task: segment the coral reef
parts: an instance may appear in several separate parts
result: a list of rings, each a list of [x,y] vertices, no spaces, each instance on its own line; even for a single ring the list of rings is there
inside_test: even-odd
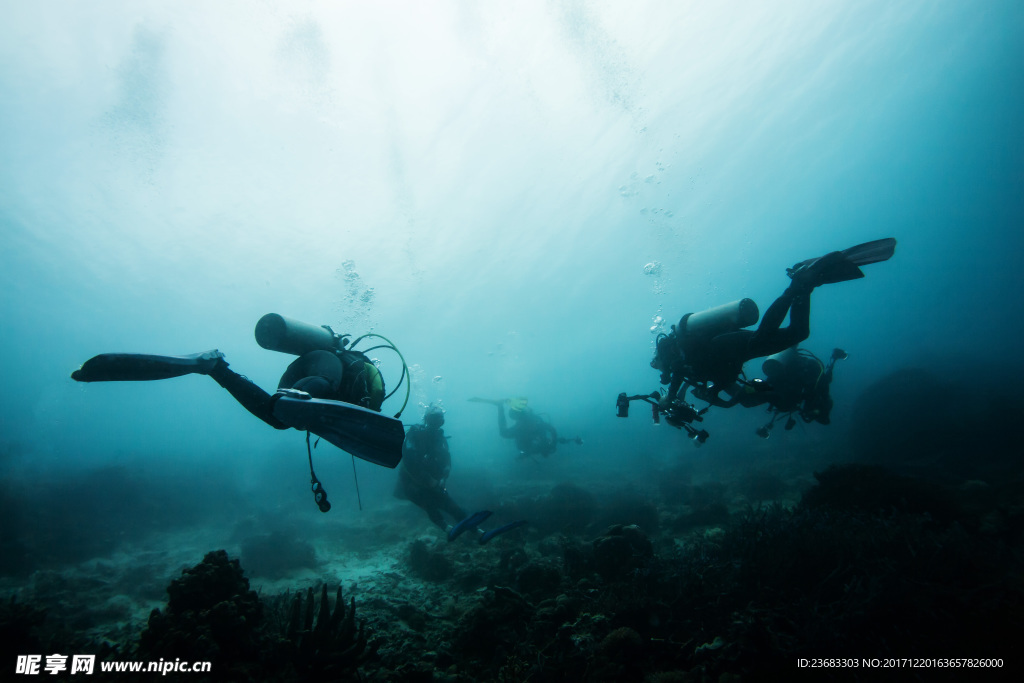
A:
[[[138,651],[141,658],[152,660],[177,657],[199,661],[211,661],[216,671],[232,670],[235,675],[245,674],[232,669],[259,658],[260,646],[259,629],[263,615],[262,606],[256,593],[250,589],[238,560],[230,560],[224,550],[207,553],[200,565],[183,571],[182,577],[172,580],[167,590],[169,599],[165,610],[154,610],[150,616],[148,626],[141,634]]]
[[[591,492],[573,483],[561,483],[554,486],[547,495],[538,504],[532,515],[528,512],[524,515],[532,520],[545,533],[557,532],[570,533],[578,533],[586,530],[592,522],[598,507],[596,498]]]
[[[750,505],[758,491],[793,491],[769,475],[687,485],[654,508],[660,524],[650,528],[627,522],[651,504],[643,495],[623,490],[624,505],[612,504],[615,496],[589,496],[581,486],[557,486],[540,496],[521,494],[517,511],[548,506],[574,519],[573,524],[536,524],[526,533],[500,536],[488,545],[448,541],[434,530],[402,543],[400,532],[382,534],[373,559],[342,550],[346,569],[359,573],[346,601],[340,585],[321,581],[293,592],[257,597],[239,562],[219,550],[169,583],[167,607],[153,611],[141,639],[124,638],[118,650],[81,647],[116,659],[192,659],[213,661],[216,680],[252,681],[361,680],[378,683],[504,681],[725,681],[791,679],[798,657],[901,657],[909,653],[944,651],[972,657],[1006,657],[1024,623],[1024,494],[1018,481],[967,481],[954,486],[899,474],[871,464],[836,465],[818,472],[798,503]],[[61,623],[84,633],[89,619],[125,619],[131,610],[125,596],[115,596],[76,617],[51,608],[47,617],[32,603],[5,600],[0,609],[0,632],[20,648],[61,652]],[[36,572],[31,581],[39,594],[61,595],[61,606],[90,583],[53,572]],[[97,562],[92,583],[98,595],[111,568]],[[330,544],[320,544],[319,569],[331,568]],[[596,530],[598,520],[619,515],[622,520]],[[151,568],[115,573],[142,578]]]
[[[451,576],[454,568],[453,564],[444,551],[422,539],[418,539],[409,544],[408,557],[408,565],[413,574],[428,581],[443,581]]]
[[[646,534],[637,525],[613,525],[600,537],[593,541],[593,554],[595,569],[599,575],[608,580],[623,579],[631,573],[644,571],[648,562],[653,556],[653,546]]]
[[[301,591],[297,593],[291,603],[287,628],[282,639],[279,628],[276,637],[276,661],[290,672],[295,672],[301,680],[330,680],[349,674],[375,657],[379,643],[368,644],[363,623],[355,624],[355,598],[351,597],[347,610],[342,595],[342,587],[337,588],[333,612],[330,605],[327,584],[322,584],[319,602],[315,600],[313,587],[308,588],[304,605]]]
[[[140,638],[137,653],[138,658],[148,660],[181,658],[196,661],[210,661],[216,679],[237,681],[330,679],[352,671],[373,658],[377,646],[368,645],[363,625],[356,625],[354,597],[347,610],[338,586],[333,612],[330,606],[326,584],[322,585],[319,604],[315,601],[313,588],[308,589],[304,606],[301,591],[292,598],[287,595],[269,599],[265,605],[251,589],[238,560],[231,560],[224,550],[209,552],[200,564],[185,571],[168,586],[169,601],[165,610],[154,610]]]
[[[961,479],[1003,476],[1019,472],[1016,427],[1024,402],[1008,378],[1016,375],[1003,365],[986,365],[974,359],[950,359],[942,376],[923,368],[899,370],[875,382],[858,397],[853,408],[850,440],[861,461],[897,469],[901,472]]]

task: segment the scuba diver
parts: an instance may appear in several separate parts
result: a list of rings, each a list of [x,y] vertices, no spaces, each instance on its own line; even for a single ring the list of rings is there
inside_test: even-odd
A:
[[[309,433],[314,434],[357,457],[388,468],[395,468],[401,459],[405,431],[399,418],[408,400],[409,392],[407,366],[402,358],[403,371],[398,386],[406,381],[406,402],[393,418],[379,414],[383,402],[398,390],[386,395],[383,377],[366,353],[379,348],[389,348],[401,355],[392,343],[380,335],[366,334],[350,342],[349,335],[338,335],[328,326],[316,327],[275,314],[267,314],[258,321],[255,330],[256,341],[264,348],[298,356],[286,369],[274,394],[268,393],[242,375],[231,370],[222,353],[216,350],[185,356],[167,356],[120,353],[100,354],[88,360],[70,376],[79,382],[160,380],[192,374],[207,375],[223,387],[249,412],[275,429],[293,428],[306,432],[314,497],[322,512],[330,510],[325,491],[313,472]],[[370,336],[382,339],[387,343],[359,351],[353,347]]]
[[[698,410],[685,400],[687,390],[692,388],[694,397],[708,402],[710,406],[728,407],[737,403],[734,391],[731,399],[721,398],[720,393],[730,387],[749,384],[741,378],[746,361],[779,353],[802,342],[809,336],[810,295],[816,287],[865,277],[859,266],[888,260],[894,253],[896,242],[895,238],[884,238],[803,261],[786,270],[792,284],[769,307],[756,330],[743,329],[756,323],[760,314],[755,302],[747,298],[697,313],[688,313],[666,334],[659,334],[651,366],[661,372],[660,383],[668,386],[667,392],[630,396],[620,392],[616,403],[618,417],[627,417],[629,401],[641,400],[651,404],[655,423],[662,414],[672,426],[686,430],[697,446],[709,438],[706,430],[698,430],[689,423],[701,420],[708,407]],[[747,388],[754,392],[761,387],[751,383]],[[788,312],[789,326],[781,326]]]
[[[835,362],[848,358],[848,354],[841,349],[834,349],[827,364],[809,351],[794,346],[779,353],[769,356],[761,366],[766,379],[755,379],[749,382],[738,382],[724,391],[733,396],[728,405],[740,404],[745,407],[753,407],[767,404],[772,418],[756,431],[761,438],[768,438],[776,422],[786,416],[785,429],[790,431],[795,425],[794,413],[806,423],[815,422],[825,425],[830,424],[830,414],[833,404],[830,391]]]
[[[660,401],[666,406],[683,399],[688,388],[693,386],[695,396],[714,405],[733,405],[718,396],[721,391],[739,381],[745,361],[778,353],[798,344],[809,336],[810,296],[815,287],[865,277],[859,266],[888,260],[894,254],[896,239],[889,238],[866,243],[798,263],[786,271],[792,283],[766,312],[756,330],[742,329],[758,321],[757,305],[749,298],[697,313],[688,313],[665,335],[658,335],[656,354],[650,365],[661,372],[661,383],[670,386]],[[789,326],[780,327],[788,311]]]
[[[464,532],[473,529],[479,534],[478,542],[483,545],[498,535],[526,524],[523,519],[486,532],[477,526],[491,516],[491,511],[479,511],[469,516],[448,494],[446,484],[451,468],[451,457],[447,439],[442,428],[444,424],[444,410],[433,404],[425,412],[422,424],[410,427],[403,445],[403,457],[394,493],[395,497],[410,501],[425,511],[432,522],[447,533],[449,541],[453,541]],[[450,525],[446,524],[444,514],[448,515],[457,523]]]
[[[410,501],[425,511],[432,522],[442,529],[447,529],[443,513],[447,513],[456,520],[463,520],[468,515],[448,494],[445,484],[451,469],[451,459],[448,440],[443,431],[444,411],[436,406],[429,406],[425,412],[422,424],[410,427],[404,441],[402,461],[394,494],[398,498]]]
[[[521,458],[537,455],[547,457],[554,453],[558,444],[575,443],[582,446],[582,437],[568,438],[560,438],[553,426],[528,407],[526,398],[502,399],[486,399],[475,397],[467,399],[472,402],[489,403],[498,407],[498,425],[501,438],[514,439]],[[508,404],[509,416],[515,422],[511,427],[507,424],[504,408]]]

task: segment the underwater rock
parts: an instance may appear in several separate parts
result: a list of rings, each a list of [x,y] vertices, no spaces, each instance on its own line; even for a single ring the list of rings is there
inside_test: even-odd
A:
[[[594,528],[601,529],[613,525],[626,525],[637,526],[655,532],[658,528],[660,523],[658,510],[654,503],[641,493],[630,489],[623,489],[604,497],[599,510],[595,517]]]
[[[634,570],[644,567],[653,555],[653,544],[644,532],[635,525],[626,526],[615,525],[608,528],[605,534],[593,541],[593,553],[595,569],[605,580],[616,580],[624,578]]]
[[[886,376],[866,389],[854,402],[852,441],[863,460],[891,463],[917,459],[954,447],[958,440],[957,415],[957,403],[948,399],[958,393],[955,386],[924,369],[904,369]]]
[[[28,547],[23,536],[27,527],[29,505],[25,496],[16,491],[14,485],[9,481],[0,482],[0,575],[25,576],[32,572],[33,566]]]
[[[879,464],[932,477],[985,478],[993,481],[1018,471],[1017,425],[1024,408],[1024,400],[1009,377],[1020,376],[1019,368],[955,358],[942,365],[946,371],[940,376],[927,369],[903,369],[886,376],[869,387],[857,398],[853,406],[851,439],[860,461]]]
[[[452,576],[454,565],[444,552],[435,545],[431,546],[424,539],[418,539],[409,544],[408,563],[411,572],[415,575],[426,580],[434,582],[444,581]]]
[[[607,656],[632,658],[637,656],[643,645],[640,635],[633,629],[626,627],[621,627],[610,632],[602,641],[598,648],[601,653]]]
[[[152,610],[147,627],[140,636],[137,652],[140,659],[212,661],[216,680],[249,681],[278,680],[345,680],[355,669],[375,657],[378,645],[369,643],[362,623],[356,624],[355,601],[352,597],[347,608],[339,585],[332,610],[326,585],[321,586],[319,601],[315,600],[313,587],[292,597],[287,594],[268,599],[266,606],[251,589],[238,560],[230,559],[224,549],[208,553],[200,564],[186,570],[168,586],[169,601],[164,610]]]
[[[561,575],[557,569],[549,564],[541,562],[530,562],[521,568],[518,574],[516,582],[518,588],[522,593],[532,596],[546,596],[556,593],[561,582]]]
[[[256,658],[259,652],[257,632],[262,616],[262,606],[255,592],[251,591],[238,560],[230,560],[224,549],[207,553],[201,564],[183,571],[181,577],[173,580],[167,589],[169,600],[164,611],[156,609],[151,613],[147,628],[142,632],[139,643],[139,653],[148,659],[173,658],[212,661],[217,668]]]
[[[762,470],[758,470],[746,473],[740,477],[737,486],[738,492],[751,501],[757,502],[777,500],[783,496],[787,489],[786,483],[774,472]]]
[[[455,651],[488,667],[502,662],[527,639],[531,630],[531,620],[535,612],[534,606],[519,593],[507,587],[494,586],[482,593],[479,603],[461,619],[453,639]]]
[[[628,627],[620,627],[608,633],[602,640],[596,648],[595,667],[596,671],[594,678],[598,680],[636,680],[643,652],[644,639],[636,631]]]
[[[961,517],[961,510],[951,491],[931,482],[897,474],[878,466],[850,464],[829,466],[825,471],[813,473],[819,483],[804,493],[801,504],[810,508],[822,506],[843,510],[858,510],[874,513],[888,513],[894,511],[929,514],[933,520],[941,524],[947,524]]]
[[[597,507],[596,499],[592,493],[572,483],[561,483],[554,486],[545,498],[539,502],[539,511],[530,518],[536,520],[535,525],[544,533],[560,532],[565,533],[582,533],[589,527],[593,520]]]
[[[589,571],[593,560],[593,544],[587,544],[570,536],[561,536],[561,546],[563,558],[562,570],[565,575],[574,580],[582,579]]]

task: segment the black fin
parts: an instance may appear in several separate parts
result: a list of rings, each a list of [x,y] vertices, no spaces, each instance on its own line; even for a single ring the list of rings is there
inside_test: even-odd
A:
[[[846,259],[855,265],[860,266],[885,261],[893,257],[896,244],[895,238],[886,238],[861,244],[847,249],[841,252]]]
[[[301,399],[279,394],[274,403],[273,415],[284,424],[299,430],[313,433],[352,455],[384,467],[395,468],[401,460],[405,432],[401,421],[362,407],[339,401],[320,399]]]
[[[77,370],[72,373],[72,379],[82,382],[121,381],[152,381],[198,373],[206,374],[224,357],[217,349],[206,352],[184,356],[166,356],[142,354],[115,353],[101,354],[89,359]]]

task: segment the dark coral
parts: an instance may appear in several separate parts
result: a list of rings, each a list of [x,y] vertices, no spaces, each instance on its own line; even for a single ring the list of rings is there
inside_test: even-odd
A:
[[[647,535],[637,526],[613,525],[600,537],[593,541],[593,554],[595,570],[606,580],[616,580],[624,578],[635,572],[643,572],[653,555],[653,546]]]
[[[262,619],[262,606],[256,593],[250,589],[238,560],[231,560],[224,550],[209,552],[200,564],[183,571],[181,577],[173,580],[168,587],[169,601],[164,611],[157,609],[151,613],[147,629],[142,632],[139,645],[139,653],[150,660],[176,657],[212,662],[218,671],[258,657],[260,647],[258,630]]]
[[[287,628],[283,638],[278,634],[277,642],[279,662],[291,663],[289,668],[297,672],[302,680],[331,680],[344,675],[350,675],[359,667],[375,657],[378,644],[368,644],[364,626],[355,620],[355,598],[351,597],[347,610],[340,585],[337,589],[332,613],[327,587],[324,583],[321,587],[319,602],[315,600],[313,587],[307,590],[304,605],[301,591],[297,593],[291,603]]]
[[[224,550],[209,552],[200,564],[185,571],[168,586],[169,601],[165,610],[154,610],[150,616],[148,628],[141,633],[137,658],[154,661],[161,658],[212,662],[212,671],[217,680],[252,681],[334,680],[349,675],[375,656],[376,645],[368,645],[363,623],[356,624],[354,597],[346,608],[339,585],[332,611],[326,585],[322,585],[318,605],[312,587],[307,590],[305,603],[301,592],[291,598],[287,595],[269,599],[266,610],[256,593],[250,589],[238,560],[230,559]]]

